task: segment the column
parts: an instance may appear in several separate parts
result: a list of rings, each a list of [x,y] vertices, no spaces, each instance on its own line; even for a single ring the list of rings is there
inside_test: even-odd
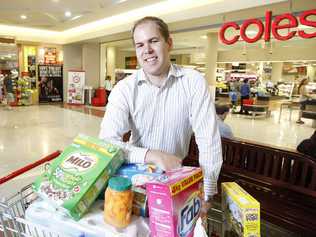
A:
[[[112,86],[115,82],[115,78],[116,58],[116,48],[111,46],[112,47],[107,47],[106,62],[106,74],[107,76],[111,76],[111,78]]]
[[[276,63],[272,63],[272,68],[271,81],[275,83],[281,80],[282,80],[282,74],[283,66],[283,62],[274,62]]]
[[[216,78],[217,61],[218,49],[218,34],[213,32],[207,34],[207,38],[206,57],[206,73],[205,75],[211,90],[212,96],[214,100],[215,98]]]
[[[106,56],[106,52],[107,48],[105,44],[101,44],[100,47],[100,74],[99,81],[100,87],[104,87],[105,85],[106,71],[107,73],[106,68],[106,62],[107,64]]]
[[[315,77],[315,67],[311,65],[308,65],[307,68],[307,77],[309,78],[310,82],[314,82],[316,78]]]
[[[100,86],[99,82],[100,74],[100,48],[98,43],[87,43],[82,46],[82,69],[85,70],[85,85],[87,86],[91,86],[94,88],[96,88]]]

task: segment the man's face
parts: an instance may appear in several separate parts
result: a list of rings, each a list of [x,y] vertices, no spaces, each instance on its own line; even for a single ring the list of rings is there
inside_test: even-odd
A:
[[[146,22],[137,26],[134,32],[134,40],[137,58],[140,65],[147,74],[154,76],[160,76],[168,72],[170,61],[169,56],[169,52],[172,46],[172,40],[170,37],[167,42],[166,42],[161,34],[158,29],[158,27],[155,23],[151,22]]]

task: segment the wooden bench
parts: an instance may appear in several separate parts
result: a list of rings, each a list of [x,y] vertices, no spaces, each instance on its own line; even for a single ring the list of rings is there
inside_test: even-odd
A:
[[[283,150],[278,148],[237,140],[222,139],[223,157],[223,164],[219,180],[219,188],[221,182],[234,181],[238,183],[261,203],[261,218],[267,221],[299,234],[305,237],[316,236],[316,161],[312,158],[294,151]],[[184,161],[184,165],[198,166],[198,150],[193,137],[188,156]],[[216,198],[220,198],[219,194]]]

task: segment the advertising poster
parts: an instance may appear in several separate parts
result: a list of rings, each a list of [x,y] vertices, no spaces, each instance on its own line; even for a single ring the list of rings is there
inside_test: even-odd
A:
[[[39,101],[40,103],[51,102],[62,102],[63,100],[63,83],[62,66],[60,65],[39,65],[38,68],[38,79],[39,85],[38,83],[39,91]]]
[[[85,71],[69,71],[68,74],[68,79],[67,98],[67,103],[72,104],[84,104],[84,95],[85,75]]]

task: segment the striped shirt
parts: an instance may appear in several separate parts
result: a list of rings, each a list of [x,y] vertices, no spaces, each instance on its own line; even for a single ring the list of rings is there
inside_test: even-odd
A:
[[[207,83],[203,76],[196,71],[189,69],[185,69],[175,65],[171,65],[167,78],[162,86],[158,87],[152,84],[146,77],[142,69],[138,70],[136,73],[121,81],[114,87],[110,95],[105,115],[101,124],[100,138],[121,145],[127,153],[127,161],[133,163],[144,163],[144,159],[148,149],[154,149],[173,154],[182,159],[187,155],[192,134],[194,133],[199,150],[199,162],[204,174],[204,190],[206,197],[214,195],[217,191],[217,181],[222,162],[222,156],[220,135],[218,130],[214,105],[211,98]],[[128,143],[122,143],[122,135],[131,130],[131,137]]]

